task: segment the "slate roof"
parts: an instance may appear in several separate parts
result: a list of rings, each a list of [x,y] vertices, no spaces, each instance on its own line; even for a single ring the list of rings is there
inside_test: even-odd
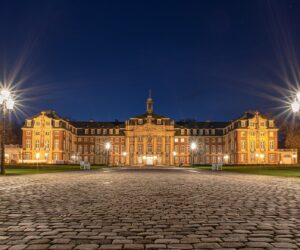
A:
[[[106,122],[88,121],[69,121],[70,124],[77,128],[111,128],[115,127],[124,128],[126,123],[117,121],[115,122]]]
[[[175,127],[179,127],[199,129],[209,129],[224,128],[230,124],[230,122],[203,122],[193,121],[189,122],[179,121],[181,122],[176,122]]]

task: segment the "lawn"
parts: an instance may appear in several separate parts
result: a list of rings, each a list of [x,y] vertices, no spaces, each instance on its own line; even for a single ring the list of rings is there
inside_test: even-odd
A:
[[[234,172],[246,174],[266,175],[273,176],[293,177],[297,177],[300,178],[300,166],[223,166],[223,171],[230,172]],[[195,166],[195,168],[197,168],[211,170],[211,166]]]
[[[7,165],[6,168],[6,175],[21,175],[34,174],[53,173],[57,172],[76,171],[80,171],[80,169],[79,165],[38,165],[40,166],[34,165]],[[95,170],[103,168],[108,166],[99,165],[101,166],[95,165],[97,166],[91,166],[91,170]]]

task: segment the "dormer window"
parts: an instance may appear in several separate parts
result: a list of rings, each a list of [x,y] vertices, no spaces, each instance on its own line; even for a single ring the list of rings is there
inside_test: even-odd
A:
[[[27,123],[27,127],[31,127],[32,121],[31,120],[27,120],[26,125]]]
[[[197,135],[197,129],[193,129],[193,135]]]
[[[89,129],[85,129],[85,134],[89,134]]]
[[[107,134],[107,129],[103,129],[103,134]]]
[[[241,127],[245,127],[246,126],[246,122],[245,121],[241,121]]]
[[[212,135],[215,135],[215,129],[212,129],[211,132]]]
[[[113,134],[113,129],[109,129],[109,134]]]
[[[274,122],[275,121],[271,120],[269,122],[269,127],[274,127]]]
[[[143,124],[143,120],[142,119],[138,119],[138,124],[141,125]]]
[[[91,129],[91,134],[95,134],[95,129]]]
[[[181,135],[184,135],[185,134],[185,130],[183,129],[181,129]]]
[[[119,129],[116,129],[115,131],[115,135],[116,133],[118,136],[119,132]]]
[[[160,125],[161,125],[161,119],[157,119],[157,124]]]
[[[55,127],[59,127],[59,121],[55,121]]]
[[[209,135],[209,129],[205,129],[205,135]]]
[[[101,133],[101,129],[97,129],[97,134],[100,134]]]

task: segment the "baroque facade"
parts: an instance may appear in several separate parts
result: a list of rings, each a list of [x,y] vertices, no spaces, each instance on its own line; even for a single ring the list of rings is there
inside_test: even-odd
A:
[[[43,111],[33,117],[26,119],[23,130],[22,162],[67,163],[75,163],[83,160],[95,164],[142,166],[149,165],[163,165],[167,166],[178,165],[225,163],[229,164],[277,164],[281,162],[278,146],[278,129],[272,119],[268,119],[257,112],[247,112],[239,118],[229,122],[175,122],[169,118],[155,114],[153,110],[153,100],[149,97],[146,104],[146,113],[129,119],[124,122],[100,122],[90,121],[86,122],[74,121],[62,117],[53,111]],[[196,145],[194,149],[190,148],[192,143]]]

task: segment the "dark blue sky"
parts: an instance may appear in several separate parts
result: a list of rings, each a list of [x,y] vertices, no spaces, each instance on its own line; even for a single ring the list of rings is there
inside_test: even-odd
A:
[[[259,110],[265,112],[276,112],[276,107],[282,105],[269,96],[279,96],[275,89],[279,87],[286,88],[285,84],[279,76],[282,71],[282,59],[295,45],[300,44],[299,30],[300,18],[300,1],[266,1],[262,0],[218,1],[56,1],[11,1],[1,1],[0,18],[0,80],[16,71],[18,74],[14,82],[23,81],[19,88],[23,88],[24,108],[26,115],[31,115],[43,109],[53,109],[64,116],[80,120],[124,120],[145,111],[145,100],[151,87],[155,112],[176,119],[191,118],[199,120],[231,120],[248,110]],[[297,58],[297,47],[293,57]]]

